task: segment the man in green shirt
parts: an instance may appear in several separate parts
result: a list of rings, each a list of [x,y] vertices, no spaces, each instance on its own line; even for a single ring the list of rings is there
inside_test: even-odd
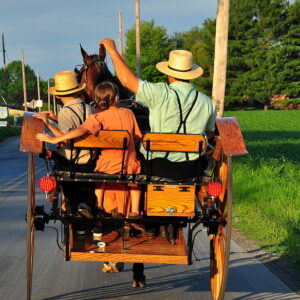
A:
[[[150,112],[149,117],[151,132],[165,133],[212,134],[214,130],[216,115],[216,111],[215,104],[205,95],[197,91],[189,81],[190,80],[201,76],[203,72],[202,68],[197,65],[192,63],[192,53],[184,50],[174,50],[170,52],[168,61],[158,63],[156,67],[159,71],[167,75],[167,83],[152,83],[138,79],[123,60],[117,50],[113,40],[106,38],[98,43],[103,45],[110,56],[114,65],[117,76],[122,84],[136,94],[136,100],[148,106]],[[151,168],[151,174],[166,177],[178,179],[192,177],[196,176],[198,171],[198,163],[199,155],[190,153],[187,157],[185,153],[175,152],[170,153],[162,152],[150,152]],[[201,159],[202,165],[205,169],[205,160]],[[145,150],[141,147],[141,152],[145,155]]]

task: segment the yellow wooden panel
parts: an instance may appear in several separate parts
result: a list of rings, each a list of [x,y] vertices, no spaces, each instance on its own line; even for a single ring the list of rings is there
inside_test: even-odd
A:
[[[177,264],[188,264],[188,256],[178,256],[162,255],[140,254],[136,254],[132,255],[127,253],[121,253],[117,254],[113,253],[96,253],[76,252],[72,252],[70,261],[115,261],[119,262],[142,263],[146,263]]]
[[[128,132],[129,131],[121,130],[100,130],[95,136],[93,135],[86,135],[80,139],[76,140],[74,144],[75,147],[86,148],[103,148],[118,149],[122,149],[123,147],[124,138],[127,138],[127,146],[131,138]]]
[[[199,142],[202,142],[202,149],[206,148],[206,139],[204,135],[188,134],[171,134],[151,133],[147,133],[143,139],[143,145],[146,150],[147,145],[147,141],[151,140],[150,141],[150,151],[166,151],[187,152],[199,152]]]
[[[147,186],[146,205],[147,216],[172,216],[176,217],[181,216],[195,216],[195,185],[168,185],[150,184]]]

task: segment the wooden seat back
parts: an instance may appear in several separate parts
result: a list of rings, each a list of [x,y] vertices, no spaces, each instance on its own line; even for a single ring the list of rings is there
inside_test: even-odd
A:
[[[167,133],[169,134],[161,133],[147,133],[143,138],[143,145],[146,150],[153,151],[157,151],[180,152],[194,152],[199,153],[199,144],[201,148],[200,150],[201,152],[206,149],[207,143],[206,136],[198,134],[183,134]]]
[[[83,148],[94,148],[117,149],[122,149],[124,148],[124,144],[125,142],[125,147],[127,147],[130,141],[130,136],[127,130],[101,130],[95,135],[88,134],[79,139],[77,139],[74,143],[74,147]]]
[[[155,184],[148,184],[147,188],[145,209],[148,216],[188,217],[192,217],[195,216],[195,185],[177,185]],[[167,134],[157,133],[147,133],[143,139],[143,146],[148,151],[179,152],[193,152],[201,154],[205,151],[207,144],[206,136],[198,134],[175,134],[171,133]]]

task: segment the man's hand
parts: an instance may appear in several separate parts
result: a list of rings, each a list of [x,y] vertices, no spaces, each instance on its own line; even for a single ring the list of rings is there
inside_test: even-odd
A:
[[[37,134],[36,137],[38,140],[54,144],[58,143],[57,142],[55,137],[52,137],[46,134],[44,134],[40,133],[42,134]]]
[[[48,111],[43,111],[43,113],[47,114],[48,118],[49,118],[54,121],[57,122],[57,117],[53,112],[52,110],[46,110]]]
[[[137,93],[139,84],[139,80],[136,76],[126,64],[120,54],[116,48],[115,42],[112,39],[108,38],[104,38],[99,42],[99,46],[102,45],[104,46],[106,50],[109,54],[113,63],[116,73],[116,74],[122,85],[129,89],[130,90],[135,93]]]
[[[49,122],[48,119],[47,114],[44,112],[39,112],[41,113],[37,113],[32,116],[38,119],[41,119],[47,126]]]
[[[110,54],[112,52],[117,50],[116,47],[114,40],[113,40],[109,38],[105,38],[103,39],[98,43],[100,47],[101,44],[105,47],[106,51]]]

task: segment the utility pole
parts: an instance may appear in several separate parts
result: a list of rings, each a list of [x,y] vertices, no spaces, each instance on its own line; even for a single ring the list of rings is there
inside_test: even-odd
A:
[[[213,83],[213,87],[212,96],[213,100],[216,104],[218,113],[218,117],[223,117],[226,80],[227,56],[228,37],[229,15],[229,8],[230,0],[218,0],[217,16],[216,23],[215,48],[214,66]]]
[[[136,20],[136,58],[137,76],[139,78],[141,78],[141,62],[140,43],[140,4],[139,0],[135,0],[135,4]]]
[[[27,111],[27,98],[26,81],[25,67],[24,58],[24,52],[22,48],[21,50],[22,66],[22,73],[23,83],[23,87],[24,103],[25,111]]]
[[[54,93],[53,96],[53,111],[55,115],[57,115],[56,104],[56,99]]]
[[[122,58],[124,57],[123,48],[123,35],[122,20],[122,13],[120,10],[118,15],[119,17],[119,51]]]
[[[48,77],[48,110],[52,109],[50,107],[50,94],[49,90],[50,86],[50,80]]]
[[[4,81],[3,88],[5,97],[8,97],[8,92],[7,94],[8,88],[9,76],[6,64],[6,54],[4,38],[4,33],[2,33],[2,43],[3,61],[3,68],[4,72],[3,81]]]
[[[6,70],[6,59],[5,48],[4,37],[4,33],[2,33],[2,42],[3,56],[3,68],[5,72]]]
[[[38,96],[38,100],[41,100],[40,87],[40,79],[39,72],[37,72],[37,84]],[[41,111],[41,107],[38,108],[39,112]]]

